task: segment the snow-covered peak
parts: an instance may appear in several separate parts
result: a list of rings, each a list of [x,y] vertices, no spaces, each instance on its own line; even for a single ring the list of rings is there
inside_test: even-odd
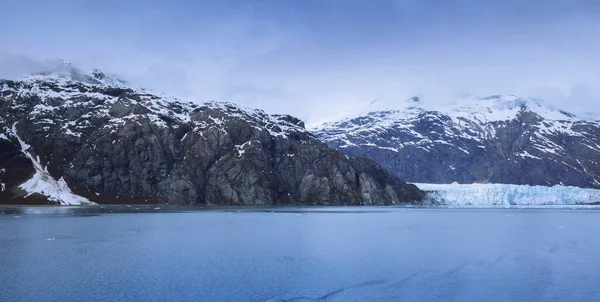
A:
[[[72,64],[68,62],[62,62],[61,64],[35,73],[28,76],[23,79],[25,81],[42,81],[56,83],[58,84],[63,83],[81,82],[89,85],[100,86],[123,87],[126,83],[126,82],[114,76],[109,75],[98,69],[92,69],[88,71],[85,71],[76,67]]]
[[[479,124],[484,124],[495,122],[513,120],[522,112],[532,112],[546,120],[561,121],[575,121],[581,119],[573,114],[560,110],[537,99],[520,97],[513,95],[497,95],[485,97],[473,97],[457,99],[450,102],[438,102],[423,100],[418,97],[414,97],[395,104],[395,108],[387,110],[375,110],[371,106],[366,110],[341,119],[337,121],[329,122],[311,127],[314,131],[343,123],[354,123],[360,120],[363,125],[366,117],[370,125],[386,126],[415,118],[428,112],[436,112],[448,116],[456,121],[463,120],[470,120]]]
[[[475,119],[484,123],[488,122],[512,120],[522,111],[530,111],[546,119],[553,120],[577,120],[575,115],[562,111],[544,103],[543,101],[535,99],[524,98],[513,95],[494,95],[496,96],[469,98],[465,98],[441,105],[436,108],[430,108],[429,110],[438,111],[449,115],[454,118],[459,117],[470,119]]]

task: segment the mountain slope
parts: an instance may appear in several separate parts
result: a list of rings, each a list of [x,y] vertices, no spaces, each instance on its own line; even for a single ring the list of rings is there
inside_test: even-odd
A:
[[[0,201],[7,203],[164,203],[195,204],[384,204],[418,202],[425,194],[413,185],[405,184],[369,160],[351,158],[329,148],[306,130],[301,120],[285,115],[269,115],[259,110],[241,108],[233,104],[212,102],[198,105],[155,94],[145,90],[129,88],[125,83],[97,71],[86,74],[66,64],[57,70],[32,76],[19,81],[0,80],[0,184]]]
[[[574,115],[545,105],[539,101],[510,96],[492,96],[492,97],[461,101],[442,106],[428,106],[416,98],[407,101],[400,110],[376,111],[360,116],[322,125],[313,130],[314,134],[330,146],[352,156],[361,156],[374,160],[397,176],[410,182],[429,183],[471,183],[475,182],[538,185],[554,185],[559,184],[591,188],[600,188],[600,121],[582,120]]]

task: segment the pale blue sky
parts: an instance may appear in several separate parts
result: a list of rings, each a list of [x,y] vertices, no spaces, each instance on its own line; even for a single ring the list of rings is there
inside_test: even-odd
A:
[[[0,76],[11,76],[37,68],[53,59],[64,59],[84,68],[98,67],[139,85],[198,101],[213,99],[236,102],[274,112],[290,113],[313,123],[326,119],[350,107],[360,107],[375,99],[383,100],[379,104],[392,108],[395,103],[414,95],[440,102],[464,95],[516,94],[543,98],[553,104],[576,112],[599,111],[600,103],[600,1],[590,0],[456,0],[279,0],[245,1],[233,0],[207,1],[97,0],[0,1],[3,12],[0,19]]]

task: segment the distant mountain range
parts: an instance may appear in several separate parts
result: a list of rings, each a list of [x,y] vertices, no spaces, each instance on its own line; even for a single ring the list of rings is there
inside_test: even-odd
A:
[[[590,188],[600,188],[600,121],[582,119],[573,114],[545,105],[542,101],[514,96],[492,96],[483,98],[466,99],[444,105],[428,106],[416,98],[409,99],[397,110],[375,111],[325,124],[312,129],[313,133],[332,148],[338,149],[348,155],[368,158],[377,162],[399,178],[410,182],[447,184],[452,183],[493,183],[539,185],[563,185]]]
[[[404,182],[446,184],[490,183],[551,186],[555,185],[600,188],[600,121],[586,119],[544,104],[539,100],[510,96],[495,96],[462,100],[443,105],[427,105],[418,98],[409,99],[395,110],[372,111],[306,130],[302,121],[287,115],[269,115],[262,111],[222,102],[194,103],[136,88],[99,70],[84,72],[67,63],[56,68],[17,80],[0,80],[0,204],[22,204],[151,203],[261,205],[288,204],[344,204],[353,205],[440,202],[415,186]],[[583,203],[587,192],[581,191],[576,203]],[[513,192],[530,192],[528,188],[517,188]]]
[[[19,80],[0,80],[0,203],[33,204],[47,203],[70,204],[103,203],[152,203],[256,205],[287,204],[344,204],[351,205],[420,203],[426,194],[413,185],[404,183],[370,160],[350,157],[329,148],[304,128],[303,122],[289,115],[269,115],[260,110],[239,107],[233,104],[212,102],[195,104],[145,90],[128,87],[126,83],[97,70],[82,72],[67,63],[57,68]]]

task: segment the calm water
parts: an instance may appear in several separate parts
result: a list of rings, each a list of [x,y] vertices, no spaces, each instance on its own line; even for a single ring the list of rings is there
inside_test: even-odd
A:
[[[61,208],[0,208],[4,215],[0,215],[0,300],[7,301],[432,301],[600,301],[600,210],[491,209],[343,208],[230,209],[190,211],[186,209],[122,208],[95,209],[90,212],[135,212],[131,213],[86,213],[85,209]]]

